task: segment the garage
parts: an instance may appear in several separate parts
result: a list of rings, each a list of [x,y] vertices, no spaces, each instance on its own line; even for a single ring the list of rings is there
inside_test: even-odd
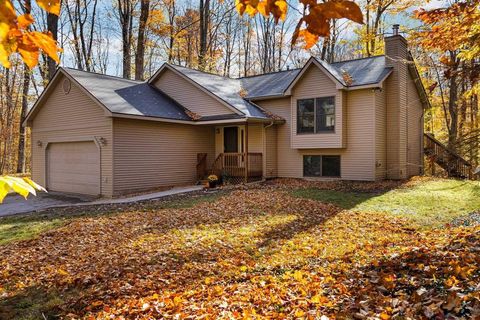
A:
[[[61,192],[79,194],[100,195],[100,160],[99,149],[94,141],[83,141],[81,142],[72,142],[52,143],[48,145],[47,154],[47,186],[48,190]]]

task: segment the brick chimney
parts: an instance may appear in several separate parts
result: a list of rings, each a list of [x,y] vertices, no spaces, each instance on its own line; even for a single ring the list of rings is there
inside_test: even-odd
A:
[[[405,38],[399,34],[399,25],[393,25],[393,36],[385,37],[385,47],[386,65],[393,68],[392,74],[387,78],[385,87],[386,93],[387,117],[387,178],[394,179],[401,179],[406,178],[407,174],[407,92],[408,70],[407,60],[408,58],[408,44]]]

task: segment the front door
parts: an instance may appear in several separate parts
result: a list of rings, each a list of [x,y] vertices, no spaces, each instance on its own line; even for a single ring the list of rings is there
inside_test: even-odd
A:
[[[238,127],[224,127],[224,153],[238,153]]]

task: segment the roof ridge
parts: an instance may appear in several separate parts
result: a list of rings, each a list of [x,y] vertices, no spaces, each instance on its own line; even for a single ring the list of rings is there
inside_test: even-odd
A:
[[[95,72],[91,71],[87,71],[69,67],[59,67],[59,68],[76,71],[84,73],[102,76],[107,77],[114,78],[118,80],[122,80],[137,83],[146,83],[146,81],[140,80],[129,79],[118,76],[111,75]]]
[[[236,77],[238,78],[232,77],[224,76],[210,72],[204,71],[189,67],[183,66],[176,64],[170,63],[166,63],[172,66],[191,70],[210,75],[230,80],[240,80],[242,79],[256,77],[265,75],[269,75],[283,72],[300,70],[303,68],[297,68],[286,70],[282,70],[270,72],[247,76],[241,77]]]
[[[294,71],[303,69],[301,68],[293,68],[295,69],[281,70],[271,72],[263,73],[255,75],[246,76],[237,78],[233,78],[239,80],[241,79],[257,77],[265,75],[269,75],[278,73]]]
[[[219,77],[225,79],[234,80],[238,80],[235,78],[233,78],[220,75],[210,72],[200,70],[193,68],[183,66],[167,62],[166,63],[168,64],[175,67],[178,67],[195,71],[205,74],[214,76]]]
[[[362,60],[370,59],[374,58],[383,57],[386,55],[377,55],[373,56],[360,58],[351,59],[339,61],[334,62],[330,63],[331,65],[335,64],[348,62]]]

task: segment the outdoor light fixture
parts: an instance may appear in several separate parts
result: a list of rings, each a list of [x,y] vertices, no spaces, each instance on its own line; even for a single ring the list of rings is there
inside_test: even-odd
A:
[[[103,137],[98,137],[97,141],[98,141],[101,146],[105,146],[107,144],[107,140]]]
[[[39,140],[38,139],[36,143],[38,147],[41,147],[43,145],[42,141]]]

